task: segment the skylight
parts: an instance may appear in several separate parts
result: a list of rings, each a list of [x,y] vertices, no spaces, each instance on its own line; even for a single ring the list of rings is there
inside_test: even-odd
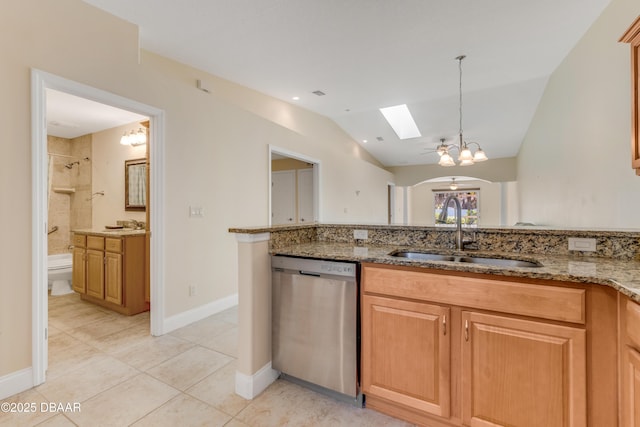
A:
[[[406,104],[399,105],[385,108],[380,108],[381,112],[387,121],[401,140],[411,138],[420,137],[421,134]]]

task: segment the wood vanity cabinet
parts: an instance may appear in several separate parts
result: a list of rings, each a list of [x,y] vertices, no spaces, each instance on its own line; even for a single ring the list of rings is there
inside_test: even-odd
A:
[[[82,235],[74,234],[73,241],[74,246],[72,256],[72,286],[73,290],[81,294],[86,293],[86,236]]]
[[[636,175],[640,175],[640,18],[639,16],[631,26],[620,39],[621,42],[629,43],[631,48],[631,99],[632,103],[631,108],[632,112],[631,123],[631,135],[632,167],[636,170]]]
[[[640,427],[640,325],[640,305],[621,295],[619,300],[620,326],[620,373],[621,403],[620,410],[622,427]]]
[[[610,290],[596,290],[592,295],[589,285],[557,285],[551,282],[373,264],[362,264],[362,383],[366,406],[419,425],[438,426],[597,426],[617,424],[615,329],[616,325],[616,294]],[[594,326],[589,313],[599,309],[605,316]],[[593,345],[596,338],[609,349]]]
[[[80,236],[86,239],[86,248],[78,247],[77,242],[74,252],[73,274],[74,290],[80,293],[82,299],[105,307],[126,315],[131,315],[149,310],[149,304],[145,299],[145,235],[129,235],[109,237],[88,234],[88,235],[76,235],[74,239],[82,243]]]

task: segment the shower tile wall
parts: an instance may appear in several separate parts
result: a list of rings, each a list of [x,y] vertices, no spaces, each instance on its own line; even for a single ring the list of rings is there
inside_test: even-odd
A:
[[[51,190],[49,194],[49,203],[48,224],[50,230],[56,225],[59,230],[48,235],[48,251],[50,255],[70,252],[71,238],[71,230],[79,228],[91,228],[91,203],[87,201],[91,193],[91,161],[84,158],[91,159],[91,134],[72,139],[48,136],[48,153],[63,154],[73,158],[53,156],[50,164],[53,169],[51,176]],[[55,191],[56,188],[75,188],[75,193],[69,194]],[[65,165],[76,161],[80,162],[69,169]]]

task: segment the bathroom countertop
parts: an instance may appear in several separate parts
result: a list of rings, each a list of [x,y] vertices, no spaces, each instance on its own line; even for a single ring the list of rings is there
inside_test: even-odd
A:
[[[106,237],[117,237],[137,235],[144,235],[147,231],[143,229],[132,229],[128,228],[116,229],[111,229],[97,228],[95,229],[83,229],[73,230],[73,233],[77,234],[81,234],[88,235],[88,234]]]
[[[611,287],[640,303],[640,261],[597,257],[533,254],[535,255],[492,252],[469,251],[465,252],[448,251],[431,247],[432,252],[445,254],[514,259],[542,262],[542,267],[507,267],[445,261],[433,261],[413,260],[390,256],[389,253],[395,250],[429,252],[430,248],[415,248],[394,245],[382,246],[358,246],[348,243],[313,242],[292,245],[271,249],[270,254],[340,261],[363,262],[465,272],[570,282],[599,284]]]

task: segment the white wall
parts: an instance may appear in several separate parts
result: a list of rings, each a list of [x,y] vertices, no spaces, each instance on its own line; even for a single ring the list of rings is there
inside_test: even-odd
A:
[[[551,77],[518,156],[518,181],[520,189],[520,221],[553,226],[616,228],[640,228],[640,192],[640,180],[631,168],[630,145],[630,46],[617,41],[640,13],[640,2],[636,0],[613,0],[601,16],[588,31]]]
[[[125,181],[124,162],[128,160],[144,158],[146,154],[146,145],[136,146],[124,146],[119,143],[120,139],[125,131],[138,130],[141,126],[138,122],[118,127],[92,134],[92,194],[104,190],[104,196],[96,195],[92,201],[92,222],[93,228],[99,229],[109,225],[115,225],[117,220],[131,220],[146,221],[146,215],[144,211],[125,211]]]
[[[32,67],[162,109],[165,113],[165,260],[164,268],[166,316],[173,316],[237,293],[236,238],[227,231],[229,227],[265,225],[268,218],[268,144],[275,145],[322,161],[322,219],[329,221],[384,222],[386,218],[386,186],[393,176],[375,164],[374,160],[332,122],[326,118],[167,59],[138,49],[138,32],[136,27],[77,0],[61,0],[54,2],[24,0],[19,2],[3,2],[0,20],[3,35],[0,39],[0,86],[3,96],[0,100],[0,117],[12,125],[1,126],[0,140],[8,141],[0,158],[0,193],[7,202],[0,205],[0,219],[11,226],[4,231],[0,253],[2,277],[0,285],[0,377],[31,366],[31,160],[30,71]],[[204,218],[189,219],[189,205],[203,206]],[[196,79],[205,79],[212,92],[208,94],[195,88]],[[188,296],[189,283],[198,286],[197,296]]]

